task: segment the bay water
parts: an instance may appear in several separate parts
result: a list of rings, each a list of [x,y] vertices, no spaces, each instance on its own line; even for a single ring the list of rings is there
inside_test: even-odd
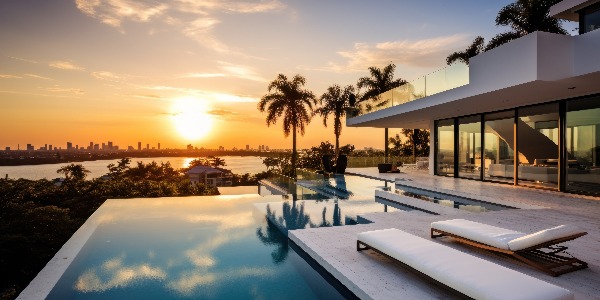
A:
[[[18,166],[0,166],[0,177],[5,178],[8,174],[8,178],[15,179],[21,178],[35,180],[46,178],[48,180],[61,177],[57,172],[58,169],[72,163],[62,163],[60,164],[28,165]],[[219,158],[224,159],[226,164],[223,168],[230,170],[235,174],[242,175],[246,173],[255,174],[260,172],[267,171],[266,167],[262,162],[263,158],[256,156],[224,156]],[[177,169],[187,167],[192,160],[197,157],[156,157],[154,158],[131,158],[131,162],[130,166],[134,166],[139,162],[146,164],[155,161],[160,164],[170,162],[172,167]],[[78,162],[73,162],[76,164],[82,164],[89,172],[87,179],[98,178],[108,173],[108,165],[112,163],[116,164],[121,159],[115,159],[111,160],[102,160]]]

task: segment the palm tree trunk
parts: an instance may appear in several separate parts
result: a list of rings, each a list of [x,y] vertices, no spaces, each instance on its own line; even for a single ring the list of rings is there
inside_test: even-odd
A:
[[[384,132],[385,138],[385,146],[384,148],[385,158],[386,162],[388,157],[389,157],[389,143],[388,132],[388,128],[385,128],[385,134]]]
[[[413,132],[411,140],[412,142],[412,155],[413,163],[416,163],[416,147],[415,138],[417,134],[417,130],[419,129],[413,129]]]
[[[294,124],[293,129],[293,143],[292,156],[291,165],[292,163],[291,177],[295,179],[296,177],[296,161],[297,157],[296,140],[296,127]]]
[[[339,155],[339,134],[336,134],[335,149],[335,156],[338,157]]]

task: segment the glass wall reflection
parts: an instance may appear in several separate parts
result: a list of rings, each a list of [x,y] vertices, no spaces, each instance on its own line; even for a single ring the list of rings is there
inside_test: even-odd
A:
[[[584,192],[598,192],[600,189],[600,164],[599,160],[600,156],[600,97],[570,101],[567,104],[567,125],[566,144],[568,156],[567,169],[567,178],[566,189],[571,191]]]
[[[436,158],[437,164],[436,168],[437,172],[437,175],[454,176],[454,119],[444,120],[438,121],[437,131],[436,133],[437,141]]]
[[[523,185],[541,187],[558,188],[558,163],[559,155],[558,148],[559,140],[558,133],[559,107],[558,103],[553,103],[518,109],[519,115],[517,127],[518,133],[518,173],[519,185]]]
[[[478,116],[459,118],[458,139],[458,165],[459,177],[481,179],[480,171],[481,167],[481,118],[479,114]]]
[[[485,122],[485,134],[484,139],[485,143],[484,154],[484,179],[488,180],[508,182],[513,182],[514,178],[514,110],[489,114],[484,114]]]

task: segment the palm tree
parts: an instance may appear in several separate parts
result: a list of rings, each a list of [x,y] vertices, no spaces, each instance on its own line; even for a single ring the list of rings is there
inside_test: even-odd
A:
[[[320,99],[322,106],[316,109],[315,112],[323,117],[323,124],[326,128],[329,115],[333,115],[334,119],[334,133],[336,138],[335,143],[335,155],[339,155],[339,136],[341,135],[342,127],[341,118],[345,116],[346,109],[350,107],[350,99],[354,92],[354,87],[350,85],[346,86],[343,90],[339,85],[333,85],[328,88],[326,92],[322,95]]]
[[[276,123],[277,119],[283,116],[283,126],[284,136],[287,137],[292,131],[293,143],[291,166],[291,175],[295,178],[296,170],[297,153],[296,146],[296,135],[298,130],[302,136],[305,132],[305,128],[309,123],[313,114],[313,106],[317,104],[316,98],[312,92],[303,88],[306,82],[305,78],[299,75],[295,75],[290,81],[284,74],[279,74],[277,78],[268,85],[268,94],[262,97],[257,106],[261,112],[267,111],[268,113],[266,120],[268,126]]]
[[[393,79],[396,65],[391,63],[382,69],[375,67],[369,67],[370,77],[360,77],[357,84],[358,89],[366,89],[365,93],[362,93],[359,102],[370,100],[376,101],[376,106],[380,106],[386,104],[385,100],[382,103],[380,95],[387,91],[398,87],[407,83],[404,79]],[[385,157],[388,157],[389,153],[388,140],[388,128],[385,128]]]
[[[559,0],[519,0],[502,8],[499,12],[496,18],[496,26],[510,26],[512,30],[507,32],[501,33],[492,38],[486,47],[486,51],[492,49],[510,41],[521,37],[536,31],[542,31],[560,34],[567,34],[567,32],[561,25],[561,21],[549,16],[549,10],[551,6],[561,1]]]
[[[485,42],[483,37],[477,36],[469,47],[468,47],[463,51],[455,52],[449,55],[446,60],[448,65],[450,65],[456,61],[460,61],[469,66],[469,59],[485,51]]]
[[[57,170],[57,173],[62,174],[65,176],[65,181],[69,181],[80,182],[84,180],[87,176],[87,174],[91,172],[82,165],[80,164],[69,164],[71,165],[64,166]]]

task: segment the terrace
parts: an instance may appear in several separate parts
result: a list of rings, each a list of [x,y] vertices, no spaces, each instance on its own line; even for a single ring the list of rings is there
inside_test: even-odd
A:
[[[379,174],[376,168],[355,168],[347,171],[365,176],[395,181],[398,185],[415,187],[518,208],[484,212],[475,212],[443,206],[436,208],[432,205],[423,204],[422,210],[366,213],[360,216],[372,223],[337,227],[307,229],[290,231],[289,238],[332,274],[358,297],[364,299],[401,299],[454,298],[455,296],[439,286],[425,280],[409,270],[371,250],[359,252],[355,250],[357,233],[388,228],[399,228],[414,235],[429,239],[430,222],[459,218],[490,224],[517,231],[532,232],[562,224],[573,224],[587,231],[589,235],[567,243],[571,254],[589,263],[589,268],[557,277],[552,277],[507,257],[446,240],[433,241],[456,249],[570,290],[575,294],[575,299],[594,299],[600,295],[600,256],[597,251],[600,247],[599,221],[600,203],[596,198],[492,183],[433,176],[418,170],[405,170],[400,174]],[[392,191],[377,191],[376,195],[398,200],[402,198]],[[434,210],[437,215],[424,212]]]

